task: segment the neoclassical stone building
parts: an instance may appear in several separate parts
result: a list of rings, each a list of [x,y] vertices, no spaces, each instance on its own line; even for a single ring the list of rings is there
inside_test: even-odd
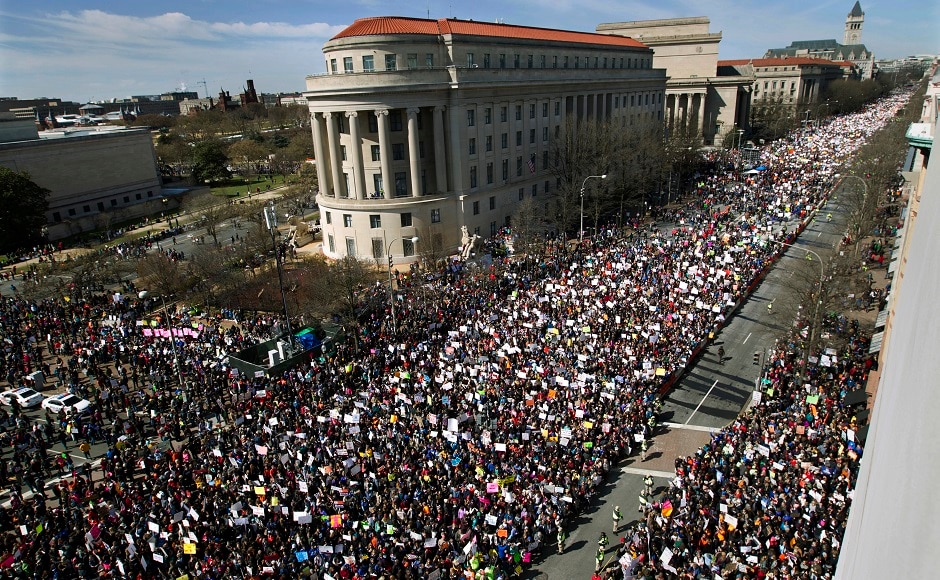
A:
[[[311,112],[325,253],[330,259],[348,256],[407,264],[423,251],[443,256],[457,252],[466,233],[488,237],[508,223],[520,201],[529,198],[543,205],[558,186],[550,168],[549,142],[567,123],[585,119],[608,120],[626,125],[662,119],[666,78],[664,69],[652,69],[652,50],[636,40],[616,36],[449,19],[433,20],[397,17],[361,18],[323,45],[327,73],[307,77],[305,96]]]

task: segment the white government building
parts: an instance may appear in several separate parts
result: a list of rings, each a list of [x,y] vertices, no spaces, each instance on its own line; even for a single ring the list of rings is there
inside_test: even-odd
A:
[[[305,96],[311,112],[325,255],[330,258],[351,257],[408,264],[424,252],[441,257],[457,252],[468,234],[489,237],[508,224],[520,200],[531,198],[543,206],[558,186],[550,168],[549,143],[569,121],[589,119],[620,121],[623,126],[663,118],[666,70],[652,68],[653,50],[634,39],[618,36],[449,19],[434,20],[398,17],[360,18],[325,44],[326,74],[307,76]]]

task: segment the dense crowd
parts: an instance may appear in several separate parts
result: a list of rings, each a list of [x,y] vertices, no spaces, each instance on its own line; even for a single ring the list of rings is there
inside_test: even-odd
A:
[[[693,202],[672,216],[674,229],[607,230],[575,247],[558,247],[535,263],[506,260],[481,273],[455,267],[434,281],[403,285],[397,336],[391,335],[391,312],[381,307],[363,311],[358,337],[277,376],[245,376],[225,356],[274,332],[274,318],[247,318],[232,326],[191,319],[183,311],[160,323],[191,330],[177,339],[184,384],[176,386],[171,343],[149,330],[155,303],[117,294],[72,302],[7,299],[0,308],[0,321],[6,342],[0,371],[14,385],[36,368],[94,401],[98,411],[82,419],[48,415],[33,426],[16,409],[0,421],[12,457],[4,463],[10,496],[0,516],[3,531],[0,570],[34,578],[151,577],[495,578],[520,572],[552,547],[591,500],[608,471],[649,436],[657,395],[665,379],[682,369],[780,250],[765,239],[788,239],[824,200],[841,163],[904,102],[898,98],[815,131],[802,132],[764,152],[767,169],[740,183],[732,170],[703,177]],[[836,538],[844,518],[854,464],[831,439],[848,419],[838,408],[838,391],[860,378],[851,351],[810,381],[807,394],[820,397],[805,422],[786,422],[802,406],[802,385],[794,389],[787,356],[775,360],[770,379],[777,391],[695,457],[684,460],[670,497],[676,506],[674,517],[651,518],[645,558],[636,550],[636,569],[661,570],[670,565],[694,578],[695,567],[751,566],[779,577],[797,554],[825,574],[838,549],[812,547],[812,534]],[[776,509],[765,523],[743,523],[719,541],[704,542],[723,504],[743,521]],[[108,454],[98,462],[70,466],[71,454],[57,455],[91,437],[108,442]],[[744,538],[757,562],[738,563],[730,541]],[[804,439],[764,436],[770,425],[788,437],[802,426]],[[783,469],[760,464],[764,446]],[[809,482],[799,492],[789,486],[792,479]],[[675,555],[669,561],[659,549],[668,543]]]

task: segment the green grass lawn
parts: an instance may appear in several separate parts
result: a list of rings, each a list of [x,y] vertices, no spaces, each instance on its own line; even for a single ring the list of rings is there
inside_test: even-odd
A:
[[[249,179],[241,178],[236,178],[210,185],[211,191],[213,195],[232,197],[238,195],[247,196],[250,187],[251,193],[264,192],[271,188],[284,184],[283,177],[277,176],[273,179],[269,176],[254,176]]]

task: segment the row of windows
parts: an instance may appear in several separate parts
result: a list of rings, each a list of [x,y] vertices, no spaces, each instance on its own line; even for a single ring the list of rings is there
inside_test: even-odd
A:
[[[595,68],[630,69],[649,68],[651,64],[651,59],[636,57],[630,57],[568,56],[562,56],[560,61],[558,55],[552,55],[550,68],[568,68]],[[482,68],[498,68],[502,69],[509,68],[506,53],[498,53],[495,65],[490,53],[482,53]],[[481,68],[481,63],[476,60],[475,53],[467,52],[467,67],[474,68]],[[522,68],[522,55],[516,54],[512,56],[512,68]],[[547,55],[538,55],[538,68],[549,68],[548,64]],[[535,68],[535,55],[529,54],[526,59],[525,68]]]
[[[59,223],[63,220],[60,212],[54,212],[52,215],[52,221],[55,223]],[[96,206],[98,212],[102,212],[106,211],[106,206],[104,202],[97,202]],[[73,217],[77,216],[77,208],[69,208],[67,212],[68,217]],[[115,198],[111,198],[107,207],[113,208],[118,206],[118,200]],[[92,211],[90,205],[82,205],[82,214],[88,214]],[[130,196],[123,196],[123,204],[127,204],[131,203]],[[135,193],[135,201],[141,201],[143,197],[141,193]],[[147,198],[153,198],[153,191],[147,191]]]
[[[411,227],[413,223],[412,213],[409,212],[400,214],[400,223],[401,227]],[[373,230],[382,227],[381,215],[375,214],[370,215],[370,226]],[[441,219],[440,209],[435,208],[430,210],[430,219],[431,223],[439,223]],[[349,228],[353,227],[352,218],[352,214],[342,213],[343,226]],[[332,225],[332,212],[328,211],[325,213],[326,225]]]
[[[372,238],[371,241],[373,259],[380,260],[385,257],[385,242],[384,238]],[[409,238],[401,239],[404,257],[410,257],[415,255],[415,246],[413,241]],[[356,256],[356,240],[352,237],[345,237],[346,254],[349,256]],[[335,244],[335,239],[333,234],[328,234],[327,242],[330,253],[336,253]]]
[[[499,53],[494,57],[489,53],[482,53],[482,61],[478,62],[473,52],[467,52],[467,68],[518,68],[546,68],[643,69],[651,67],[651,59],[643,57],[571,56],[563,56],[553,55],[550,62],[547,55],[529,55]],[[420,65],[425,68],[433,68],[435,64],[434,53],[405,53],[404,58],[405,67],[410,70],[418,69]],[[360,62],[360,72],[376,72],[376,55],[362,55]],[[399,71],[399,54],[384,54],[384,71]],[[342,57],[342,73],[357,73],[353,56]],[[337,58],[332,58],[327,61],[328,70],[333,74],[339,73],[339,62]],[[508,57],[511,57],[511,67],[509,63]]]

